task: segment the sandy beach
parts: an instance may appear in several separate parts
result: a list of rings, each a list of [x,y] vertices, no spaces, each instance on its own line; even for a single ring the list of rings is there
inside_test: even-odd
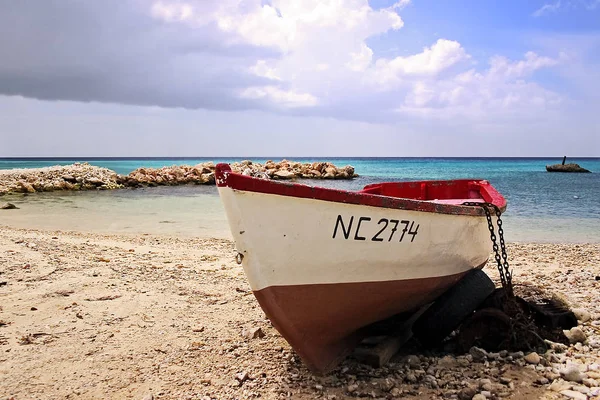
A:
[[[241,268],[234,261],[234,244],[227,239],[201,239],[140,235],[115,235],[19,229],[1,226],[0,237],[0,399],[127,398],[136,399],[309,398],[472,398],[477,395],[517,399],[568,398],[560,392],[593,397],[600,378],[600,244],[511,244],[509,248],[515,283],[546,288],[567,299],[573,306],[587,311],[579,325],[588,338],[565,349],[551,350],[539,360],[519,354],[489,354],[478,360],[471,355],[420,354],[410,344],[384,368],[374,369],[349,358],[331,374],[323,377],[311,374],[268,321],[250,291]],[[572,383],[560,376],[570,364],[583,374]],[[485,270],[496,279],[495,269],[488,265]],[[265,337],[251,338],[258,327]]]

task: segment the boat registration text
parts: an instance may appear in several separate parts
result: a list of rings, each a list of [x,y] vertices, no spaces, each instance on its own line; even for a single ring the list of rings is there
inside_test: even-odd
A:
[[[362,216],[358,217],[352,216],[345,218],[338,214],[334,227],[332,239],[341,238],[348,240],[383,242],[385,241],[390,242],[393,240],[398,242],[407,241],[413,242],[418,232],[419,226],[415,221],[409,220],[401,220],[382,218],[377,222],[370,217]],[[367,235],[367,232],[377,232],[373,235]]]

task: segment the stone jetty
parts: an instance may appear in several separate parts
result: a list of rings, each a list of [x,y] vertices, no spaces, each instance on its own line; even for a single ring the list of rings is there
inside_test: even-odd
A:
[[[100,190],[154,186],[197,184],[215,184],[215,163],[208,162],[192,166],[186,165],[157,168],[139,168],[127,175],[120,175],[109,169],[93,166],[86,163],[76,163],[72,165],[29,169],[0,170],[0,195],[11,193],[29,193],[64,190]],[[328,162],[301,163],[285,160],[275,162],[270,160],[263,164],[246,160],[231,164],[232,170],[241,174],[278,180],[305,179],[351,179],[358,176],[352,166],[338,167]]]
[[[90,165],[87,163],[75,163],[75,164],[64,166],[55,166],[40,168],[0,170],[0,195],[11,193],[30,193],[63,190],[106,190],[124,187],[118,183],[118,174],[110,169]]]
[[[249,160],[232,163],[231,167],[234,172],[246,175],[277,180],[306,179],[351,179],[358,176],[352,166],[338,167],[331,163],[327,162],[302,163],[285,160],[275,162],[270,160],[263,164],[253,162]],[[129,187],[195,184],[215,184],[215,163],[209,162],[192,166],[187,165],[163,167],[158,169],[146,168],[137,169],[126,176],[120,177],[119,182],[123,185]]]

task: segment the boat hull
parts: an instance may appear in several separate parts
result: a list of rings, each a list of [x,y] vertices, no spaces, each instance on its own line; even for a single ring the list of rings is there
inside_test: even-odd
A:
[[[324,373],[336,366],[361,338],[361,328],[399,313],[411,311],[432,301],[455,283],[471,269],[482,267],[488,259],[490,244],[485,217],[475,215],[458,215],[368,206],[240,190],[221,185],[219,191],[242,264],[252,289],[266,315],[312,370]]]

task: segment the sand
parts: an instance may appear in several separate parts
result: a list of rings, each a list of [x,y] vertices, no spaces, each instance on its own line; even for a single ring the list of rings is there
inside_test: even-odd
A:
[[[480,362],[472,357],[401,353],[386,368],[374,369],[349,358],[333,373],[324,377],[311,374],[269,322],[253,296],[240,266],[234,262],[234,245],[230,240],[165,237],[153,235],[116,235],[19,229],[0,226],[0,398],[79,399],[190,399],[259,398],[336,399],[352,397],[385,398],[470,398],[477,395],[515,399],[568,398],[551,389],[568,390],[584,396],[591,396],[600,375],[600,244],[510,244],[509,251],[515,282],[549,288],[589,314],[590,319],[580,323],[587,340],[564,349],[542,354],[539,363],[530,363],[521,355],[487,355]],[[563,381],[559,373],[571,362],[583,372],[588,384]],[[266,336],[248,339],[242,332],[259,327]],[[497,279],[494,269],[488,266],[485,271]]]

